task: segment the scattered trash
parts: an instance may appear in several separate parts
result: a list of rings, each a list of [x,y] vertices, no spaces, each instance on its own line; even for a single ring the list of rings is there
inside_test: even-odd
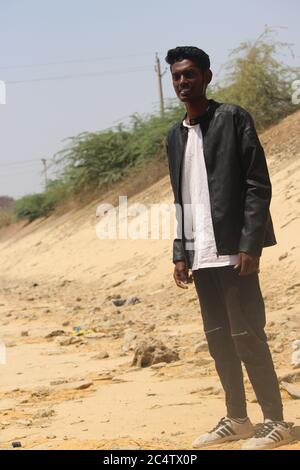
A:
[[[129,296],[126,301],[125,304],[126,305],[134,305],[141,302],[139,298],[135,296]]]
[[[71,336],[83,336],[88,334],[92,334],[96,332],[95,331],[91,329],[84,329],[80,326],[75,326],[72,331]]]
[[[12,443],[12,447],[14,448],[18,448],[23,446],[22,445],[20,441],[13,441]]]
[[[82,327],[80,326],[76,326],[72,329],[76,332],[79,333],[82,329]]]
[[[126,300],[127,299],[113,299],[112,302],[114,305],[120,307],[118,306],[123,306],[125,304]]]
[[[125,305],[134,305],[141,302],[139,298],[135,296],[129,296],[127,299],[121,298],[119,296],[112,299],[112,303],[117,307]]]

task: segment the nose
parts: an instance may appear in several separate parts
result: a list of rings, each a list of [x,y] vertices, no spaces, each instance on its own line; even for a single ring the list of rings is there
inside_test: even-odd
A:
[[[186,77],[182,74],[180,77],[179,83],[182,84],[186,83]]]
[[[188,83],[188,81],[184,75],[183,74],[180,76],[179,83],[179,88],[181,89],[185,88]]]

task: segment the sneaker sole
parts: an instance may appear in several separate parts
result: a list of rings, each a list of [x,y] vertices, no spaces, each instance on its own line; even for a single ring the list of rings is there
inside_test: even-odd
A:
[[[192,444],[192,447],[195,448],[203,448],[215,445],[221,444],[227,442],[239,441],[240,440],[248,439],[254,436],[254,429],[253,432],[245,434],[237,435],[230,436],[218,439],[217,441],[204,443],[205,444],[196,445],[198,444]]]
[[[265,447],[261,447],[245,448],[241,450],[268,450],[283,446],[283,445],[291,443],[294,439],[295,438],[291,437],[290,438],[283,440],[279,442],[274,442],[271,444],[263,446]]]

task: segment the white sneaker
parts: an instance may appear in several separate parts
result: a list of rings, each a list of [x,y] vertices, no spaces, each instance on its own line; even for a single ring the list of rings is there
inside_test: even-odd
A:
[[[249,438],[254,435],[254,427],[248,417],[246,420],[232,419],[224,416],[219,422],[211,431],[198,437],[191,445],[195,448],[200,448],[205,447],[210,445],[219,444],[228,441],[232,441]]]
[[[271,449],[288,443],[292,441],[293,439],[291,432],[291,425],[283,421],[276,421],[266,420],[262,426],[255,432],[255,435],[242,446],[242,450],[256,450]]]

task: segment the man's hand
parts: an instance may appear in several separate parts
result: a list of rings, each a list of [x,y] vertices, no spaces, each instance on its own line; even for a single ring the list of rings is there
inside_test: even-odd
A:
[[[193,279],[192,275],[189,275],[189,271],[184,261],[177,261],[175,265],[174,272],[173,276],[176,284],[178,287],[186,289],[188,288],[188,283],[192,283]]]
[[[259,272],[259,265],[260,257],[252,255],[248,253],[242,252],[239,253],[239,258],[238,262],[234,267],[234,269],[238,270],[240,276],[246,276],[250,274],[255,272]]]

